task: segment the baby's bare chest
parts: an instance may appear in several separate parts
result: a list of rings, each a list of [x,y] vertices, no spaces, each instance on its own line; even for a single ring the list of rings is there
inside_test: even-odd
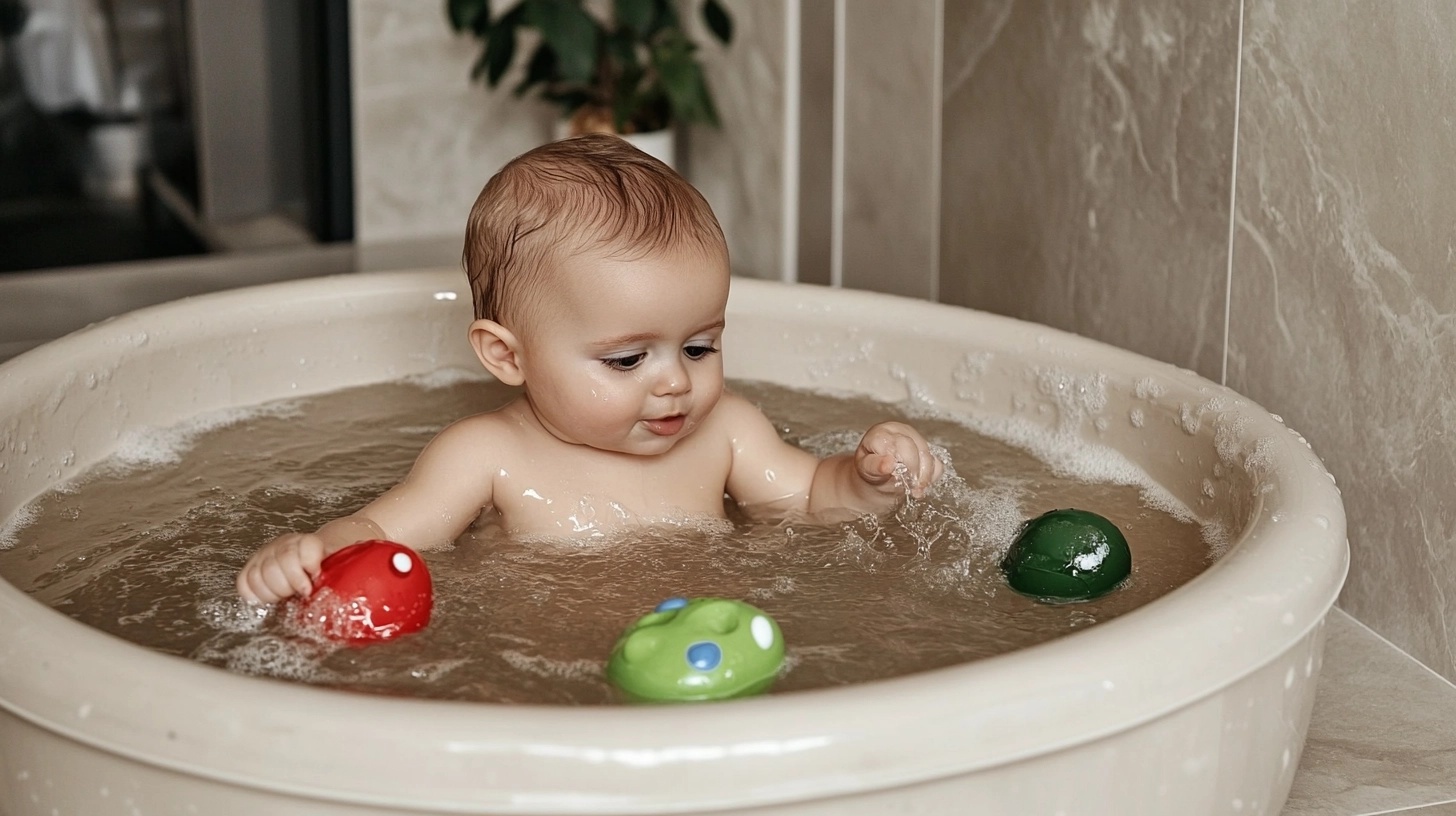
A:
[[[577,535],[665,521],[699,517],[722,518],[724,514],[724,490],[731,462],[726,447],[690,445],[656,457],[605,455],[598,451],[569,449],[528,459],[498,473],[493,486],[494,505],[503,526],[512,533],[535,535]]]

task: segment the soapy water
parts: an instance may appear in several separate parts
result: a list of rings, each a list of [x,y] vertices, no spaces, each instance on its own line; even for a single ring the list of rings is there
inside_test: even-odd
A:
[[[603,678],[605,662],[615,638],[636,618],[670,595],[742,598],[776,618],[788,644],[787,666],[775,692],[860,682],[958,664],[1030,646],[1121,615],[1188,581],[1211,561],[1210,535],[1123,459],[1054,442],[1012,422],[990,426],[936,415],[921,404],[894,406],[747,381],[730,387],[763,407],[786,439],[821,456],[852,449],[866,426],[886,418],[916,424],[948,463],[945,477],[923,498],[909,498],[895,513],[834,523],[753,520],[728,505],[729,520],[672,523],[591,540],[512,540],[486,518],[448,547],[422,553],[436,586],[433,623],[421,633],[362,648],[341,646],[272,609],[245,604],[234,594],[236,572],[259,545],[278,533],[312,528],[362,505],[399,480],[433,433],[460,416],[504,403],[514,392],[495,383],[447,372],[430,377],[208,415],[171,429],[133,434],[113,458],[33,503],[6,524],[10,547],[0,551],[0,575],[40,600],[89,625],[162,652],[249,674],[375,693],[497,702],[600,704],[618,700]],[[1089,603],[1046,605],[1006,588],[998,562],[1024,520],[1062,506],[1094,510],[1120,526],[1133,549],[1134,573],[1121,589]],[[1081,383],[1071,383],[1081,405],[1097,399]],[[1043,374],[1048,389],[1063,384]]]

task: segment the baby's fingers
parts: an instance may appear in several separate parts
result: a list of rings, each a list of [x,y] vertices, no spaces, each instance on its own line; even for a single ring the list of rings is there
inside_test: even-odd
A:
[[[275,557],[268,557],[258,567],[258,578],[272,598],[264,596],[260,591],[260,596],[271,602],[283,599],[295,595],[307,595],[312,589],[311,581],[296,559],[282,559]]]
[[[916,483],[920,495],[933,484],[940,479],[944,471],[944,465],[927,444],[920,444],[918,448],[918,461],[919,469],[917,474]]]
[[[899,464],[897,459],[893,453],[866,452],[860,459],[859,463],[861,475],[870,484],[879,485],[891,482]]]
[[[244,600],[255,603],[274,603],[293,594],[292,589],[283,571],[277,564],[276,560],[270,558],[250,562],[239,575],[237,582],[237,588],[240,595]]]
[[[943,473],[943,465],[930,449],[928,443],[917,436],[903,435],[894,435],[893,440],[893,454],[897,463],[903,464],[902,477],[897,481],[917,497],[923,496],[926,491]]]

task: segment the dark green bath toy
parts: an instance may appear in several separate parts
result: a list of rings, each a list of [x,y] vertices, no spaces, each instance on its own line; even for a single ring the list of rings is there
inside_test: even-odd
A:
[[[1048,512],[1025,523],[1003,559],[1001,566],[1011,587],[1021,593],[1044,600],[1065,601],[1089,600],[1114,589],[1130,574],[1131,554],[1124,536],[1109,520],[1095,513],[1073,509],[1060,509]]]
[[[766,690],[776,678],[784,660],[785,646],[778,624],[762,611],[746,603],[728,599],[674,597],[661,602],[654,611],[636,620],[616,642],[608,662],[607,676],[611,683],[635,700],[668,702],[720,700],[751,695]]]

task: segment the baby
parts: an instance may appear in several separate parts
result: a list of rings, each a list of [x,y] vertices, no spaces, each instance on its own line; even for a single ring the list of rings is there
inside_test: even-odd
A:
[[[822,460],[782,440],[769,420],[749,401],[725,391],[721,351],[730,278],[727,246],[718,222],[701,194],[670,168],[613,136],[589,135],[544,145],[515,158],[488,182],[470,212],[463,255],[478,318],[469,326],[469,340],[486,371],[505,384],[522,387],[523,393],[504,407],[456,421],[427,444],[404,480],[352,515],[331,521],[314,533],[289,533],[272,540],[252,556],[237,578],[238,592],[248,601],[271,602],[308,591],[324,557],[357,541],[382,538],[420,549],[452,542],[484,512],[493,512],[509,534],[576,537],[667,521],[725,517],[724,494],[755,515],[817,514],[831,509],[873,514],[893,509],[909,489],[918,496],[941,476],[944,467],[915,428],[889,421],[870,427],[854,452]]]

